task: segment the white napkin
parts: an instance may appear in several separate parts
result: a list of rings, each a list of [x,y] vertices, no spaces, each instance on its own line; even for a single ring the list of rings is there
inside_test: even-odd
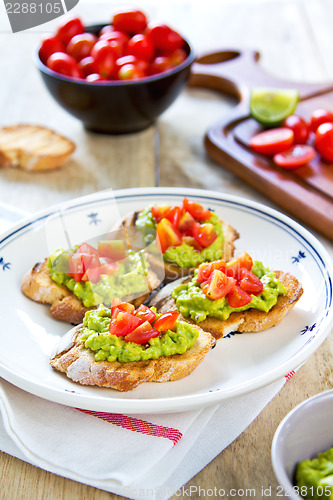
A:
[[[133,499],[149,498],[159,500],[167,499],[175,493],[183,497],[187,493],[181,488],[245,430],[283,386],[291,374],[280,380],[250,394],[207,408],[182,413],[141,415],[122,415],[76,409],[47,401],[21,390],[0,378],[0,409],[2,417],[0,421],[0,449],[25,461],[56,474],[111,492]]]

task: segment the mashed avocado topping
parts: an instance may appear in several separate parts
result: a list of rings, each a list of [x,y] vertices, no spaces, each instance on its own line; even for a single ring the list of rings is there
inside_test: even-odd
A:
[[[173,263],[183,268],[196,267],[201,263],[207,261],[219,260],[223,255],[223,250],[222,250],[224,239],[222,225],[217,216],[214,212],[211,212],[211,217],[202,222],[204,223],[211,223],[217,235],[217,237],[213,243],[200,251],[189,244],[185,243],[175,246],[170,246],[163,255],[164,260],[168,262]],[[156,228],[157,224],[151,211],[151,207],[149,207],[139,213],[135,223],[137,227],[141,228],[144,234],[144,240],[147,245],[151,243],[156,238]]]
[[[321,453],[315,458],[311,460],[309,459],[301,462],[297,465],[295,475],[295,480],[301,494],[304,498],[309,499],[319,500],[324,498],[333,500],[333,447],[325,452]]]
[[[252,308],[267,312],[276,304],[278,296],[286,294],[286,290],[282,283],[276,278],[275,273],[271,271],[259,261],[254,261],[251,272],[257,276],[264,285],[264,289],[260,295],[251,295],[252,299],[250,303],[242,307],[234,308],[229,305],[226,296],[216,300],[211,300],[205,295],[196,279],[197,273],[196,271],[194,277],[190,282],[182,284],[173,289],[172,296],[176,302],[178,311],[185,317],[191,317],[194,321],[198,323],[204,320],[209,316],[224,320],[228,319],[231,313],[242,311]]]
[[[143,293],[147,292],[146,271],[148,266],[142,252],[135,252],[129,251],[126,259],[118,262],[118,269],[111,275],[102,274],[99,281],[96,284],[89,281],[82,281],[76,282],[73,277],[69,276],[67,273],[69,266],[68,259],[69,255],[74,253],[78,246],[68,250],[59,249],[48,257],[48,266],[52,280],[60,285],[64,285],[76,296],[82,301],[85,307],[91,307],[102,304],[110,307],[113,296],[121,298],[134,294]]]
[[[165,356],[184,353],[193,346],[198,336],[198,330],[188,323],[177,321],[175,331],[169,330],[160,334],[158,337],[152,338],[145,344],[137,344],[133,342],[126,342],[123,337],[109,334],[109,327],[111,315],[110,309],[100,305],[98,309],[86,312],[84,320],[81,339],[84,343],[85,347],[91,349],[95,354],[95,361],[118,361],[122,363],[127,362],[155,359]]]

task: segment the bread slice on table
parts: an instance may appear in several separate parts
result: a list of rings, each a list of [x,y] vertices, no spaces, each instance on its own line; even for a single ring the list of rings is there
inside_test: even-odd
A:
[[[187,376],[198,366],[215,343],[215,339],[207,332],[198,327],[199,335],[194,345],[183,354],[178,354],[170,356],[163,356],[154,360],[119,363],[121,362],[95,361],[93,351],[86,348],[80,339],[82,324],[66,333],[50,362],[51,366],[55,369],[66,374],[68,378],[83,385],[111,388],[121,391],[129,391],[145,382],[161,382],[174,381]]]
[[[276,325],[281,322],[286,315],[294,306],[300,298],[303,293],[302,287],[298,280],[292,274],[279,271],[275,271],[276,277],[280,280],[287,290],[287,294],[279,296],[276,303],[268,313],[255,309],[250,309],[240,312],[235,312],[231,313],[228,319],[224,321],[213,317],[208,317],[203,321],[198,324],[202,329],[212,334],[216,340],[236,331],[241,332],[257,332],[265,330]],[[171,296],[172,289],[179,284],[186,280],[179,280],[179,282],[168,285],[155,295],[149,306],[154,306],[158,308],[161,313],[168,311],[177,309],[175,301]],[[185,318],[185,320],[192,324],[197,324],[190,318]]]
[[[0,129],[0,166],[7,167],[18,167],[28,171],[51,170],[62,166],[69,158],[75,149],[75,144],[70,140],[58,134],[52,130],[41,126],[24,124],[19,124],[13,126],[5,127]]]
[[[164,265],[165,281],[170,282],[179,279],[179,278],[193,274],[194,268],[183,268],[173,263],[171,263],[155,257],[151,254],[148,254],[148,260],[159,276],[161,272],[161,266]],[[227,262],[233,258],[235,248],[234,241],[239,238],[238,232],[230,225],[224,221],[220,220],[223,230],[224,237],[223,246],[223,254],[222,258]],[[144,247],[141,234],[139,230],[135,231],[130,231],[129,228],[135,227],[135,223],[140,211],[136,211],[127,216],[123,221],[122,225],[127,231],[128,245],[129,243],[130,248],[139,249]]]
[[[88,308],[84,306],[80,299],[75,296],[65,285],[59,285],[52,280],[47,264],[47,258],[42,263],[38,263],[29,271],[25,274],[21,282],[21,291],[28,297],[34,301],[39,303],[51,305],[50,312],[51,316],[55,319],[65,321],[74,324],[79,324],[81,323]],[[147,281],[147,286],[150,291],[158,287],[160,283],[157,277],[152,271],[148,270]],[[147,299],[150,292],[136,298],[129,296],[122,298],[126,301],[130,301],[137,307]]]

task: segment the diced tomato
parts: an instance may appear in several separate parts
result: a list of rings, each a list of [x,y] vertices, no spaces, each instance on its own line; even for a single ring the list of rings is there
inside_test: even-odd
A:
[[[101,274],[111,275],[119,269],[119,267],[117,263],[115,262],[108,262],[104,261],[106,262],[101,262]]]
[[[243,307],[251,302],[251,295],[250,295],[238,285],[235,285],[228,295],[228,302],[230,306],[230,307],[235,308]]]
[[[181,207],[177,206],[171,206],[167,212],[165,216],[176,228],[178,228],[182,214],[183,211]]]
[[[122,301],[118,298],[114,296],[112,299],[111,306],[111,316],[112,318],[113,311],[116,309],[118,305],[122,303]]]
[[[158,241],[160,246],[161,252],[164,254],[168,248],[172,246],[176,246],[180,245],[182,241],[181,236],[179,232],[168,219],[164,218],[157,224],[156,230]]]
[[[209,246],[214,242],[218,235],[214,229],[214,226],[210,223],[199,224],[197,221],[193,227],[193,235],[195,239],[201,246],[205,248]]]
[[[141,319],[128,312],[126,312],[119,310],[117,314],[111,319],[109,329],[110,334],[118,336],[126,336],[141,324]],[[114,311],[119,308],[119,305]]]
[[[201,286],[204,293],[208,298],[212,300],[216,300],[226,296],[233,288],[236,284],[236,280],[234,278],[228,277],[220,270],[216,269],[211,274],[207,282],[204,282]]]
[[[204,249],[195,239],[193,236],[182,236],[182,243],[186,244],[193,247],[196,250],[200,252]]]
[[[168,212],[170,207],[169,205],[163,206],[158,206],[154,205],[151,207],[151,211],[153,216],[157,223],[159,223],[162,219],[166,217],[167,212]]]
[[[242,269],[241,269],[239,286],[244,290],[249,293],[251,294],[258,295],[263,291],[263,284],[259,278],[253,273],[244,268]]]
[[[205,220],[209,219],[212,215],[211,211],[207,209],[204,209],[204,207],[198,203],[193,201],[191,201],[186,198],[184,198],[183,203],[183,208],[192,215],[195,219],[200,220]]]
[[[146,322],[152,323],[155,319],[157,314],[148,307],[143,304],[137,309],[137,310],[135,314],[137,317]]]
[[[68,258],[69,264],[69,270],[68,275],[74,278],[75,281],[77,282],[81,281],[81,279],[85,272],[81,254],[75,253],[74,254],[70,254]]]
[[[83,281],[88,281],[92,283],[97,283],[100,281],[101,273],[101,267],[96,267],[94,268],[88,268],[84,274],[81,279]]]
[[[105,257],[114,261],[123,260],[126,256],[126,248],[124,240],[105,240],[98,242],[98,252],[101,257]]]
[[[81,254],[85,254],[98,255],[98,250],[91,245],[87,243],[82,243],[77,250],[77,252]]]
[[[194,226],[196,222],[194,218],[189,212],[185,211],[182,215],[179,222],[179,226],[178,228],[181,234],[185,236],[193,236],[193,226]]]
[[[139,344],[143,344],[147,342],[152,338],[159,336],[160,332],[153,328],[151,324],[147,321],[146,321],[140,325],[134,330],[132,332],[125,336],[124,340],[128,342],[133,342]]]
[[[230,261],[226,264],[226,272],[228,276],[231,276],[237,279],[240,279],[240,273],[241,269],[245,268],[249,271],[251,271],[253,265],[253,261],[251,257],[248,253],[245,252],[245,253]]]
[[[154,324],[154,328],[160,332],[170,330],[168,329],[173,330],[175,326],[180,313],[176,311],[171,311],[161,315],[155,322]]]
[[[224,260],[218,260],[212,262],[200,264],[198,269],[197,282],[200,283],[207,281],[214,270],[219,270],[223,272],[224,273],[225,272],[226,264]]]

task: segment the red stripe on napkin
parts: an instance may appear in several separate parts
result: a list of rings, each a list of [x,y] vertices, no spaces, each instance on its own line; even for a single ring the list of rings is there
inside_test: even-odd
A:
[[[295,372],[293,369],[291,372],[286,375],[285,376],[286,380],[289,380],[295,373]]]
[[[131,431],[149,435],[152,436],[165,438],[171,440],[175,445],[182,437],[182,433],[178,429],[162,426],[146,421],[125,415],[87,410],[76,408],[80,411],[90,415],[101,419],[110,423]]]

